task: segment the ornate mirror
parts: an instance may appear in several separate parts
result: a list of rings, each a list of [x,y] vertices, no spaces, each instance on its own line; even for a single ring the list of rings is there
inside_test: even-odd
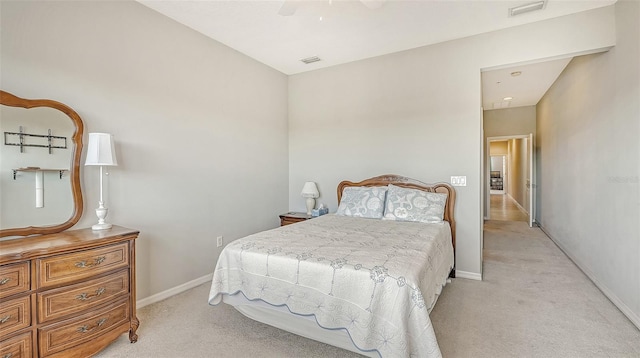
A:
[[[4,91],[0,91],[0,130],[3,136],[0,148],[0,237],[57,233],[65,230],[77,223],[83,213],[83,201],[80,183],[80,159],[82,150],[83,122],[77,113],[69,107],[53,100],[41,99],[32,100],[20,98]]]

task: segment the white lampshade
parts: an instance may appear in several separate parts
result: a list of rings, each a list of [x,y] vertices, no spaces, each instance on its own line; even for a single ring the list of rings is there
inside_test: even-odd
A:
[[[93,165],[96,166],[117,166],[117,161],[115,152],[115,148],[112,135],[105,133],[89,133],[89,139],[87,148],[87,152],[85,164],[87,166]]]
[[[319,192],[318,190],[315,182],[306,182],[303,187],[301,194],[302,197],[309,198],[318,198],[319,196]]]

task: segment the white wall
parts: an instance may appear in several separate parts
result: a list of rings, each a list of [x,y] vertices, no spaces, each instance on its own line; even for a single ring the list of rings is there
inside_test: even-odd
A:
[[[2,2],[1,7],[1,89],[25,98],[49,98],[65,103],[77,111],[84,121],[86,132],[112,132],[116,141],[119,166],[110,170],[107,204],[110,210],[108,220],[119,225],[141,230],[137,248],[138,299],[143,298],[211,273],[220,251],[215,245],[216,235],[223,235],[227,241],[258,231],[278,226],[278,214],[287,210],[288,185],[287,110],[287,77],[282,74],[159,14],[138,3],[126,1],[84,2]],[[82,168],[85,212],[77,227],[87,227],[97,221],[94,211],[98,201],[98,170],[94,167]]]
[[[640,140],[640,28],[639,24],[640,2],[619,0],[616,4],[617,46],[607,53],[574,58],[540,102],[537,111],[539,159],[538,184],[540,223],[544,229],[634,323],[640,328]]]
[[[481,69],[602,49],[615,44],[613,8],[607,7],[596,10],[402,52],[291,76],[289,82],[289,209],[304,210],[304,203],[299,194],[304,181],[317,181],[321,195],[320,201],[328,204],[331,210],[337,209],[336,186],[343,179],[357,181],[376,175],[391,173],[404,175],[428,182],[448,181],[451,175],[467,175],[467,187],[458,187],[456,208],[457,230],[457,270],[467,277],[480,277],[482,221],[481,199],[482,189],[481,165],[483,146],[483,135],[481,125]]]
[[[504,175],[503,171],[504,167],[504,159],[505,159],[504,155],[492,155],[491,158],[491,171],[496,171],[500,172],[500,177],[503,177]]]

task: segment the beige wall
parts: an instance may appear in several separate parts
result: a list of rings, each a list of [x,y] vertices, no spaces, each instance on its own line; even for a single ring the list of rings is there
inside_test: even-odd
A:
[[[484,145],[481,118],[481,69],[515,63],[601,49],[615,44],[613,8],[606,8],[522,26],[291,76],[289,82],[289,208],[302,211],[305,204],[299,194],[304,181],[317,181],[321,195],[319,201],[327,204],[332,211],[337,208],[336,187],[341,180],[360,180],[376,175],[391,173],[404,175],[428,182],[449,181],[451,175],[466,175],[467,187],[457,187],[456,217],[457,221],[457,270],[467,277],[481,277],[481,260],[482,215],[481,204],[482,184],[481,165]]]
[[[483,112],[484,124],[484,138],[493,137],[517,135],[527,135],[536,132],[536,106],[524,106],[520,107],[492,110],[486,110]]]
[[[508,187],[507,185],[508,193],[523,209],[528,212],[528,201],[526,188],[526,184],[529,173],[528,166],[528,152],[527,143],[528,139],[524,138],[517,138],[508,141],[509,160]]]
[[[507,155],[508,153],[508,142],[506,141],[496,141],[494,142],[490,142],[490,154],[491,156],[498,155]]]
[[[216,235],[223,235],[227,241],[258,231],[278,226],[278,214],[287,211],[288,154],[287,143],[287,77],[270,68],[132,1],[47,2],[13,2],[1,1],[1,89],[26,98],[51,98],[69,105],[84,119],[86,132],[108,132],[115,136],[119,166],[110,170],[107,196],[108,220],[116,224],[141,230],[137,251],[138,298],[141,299],[211,273],[221,250],[216,247]],[[82,168],[85,212],[77,227],[86,227],[96,222],[94,209],[98,202],[98,170],[94,167]]]
[[[605,294],[640,328],[640,140],[640,24],[640,3],[636,1],[617,1],[616,7],[617,46],[606,53],[575,58],[567,67],[538,105],[537,112],[539,158],[538,183],[540,222],[545,231],[594,281]]]

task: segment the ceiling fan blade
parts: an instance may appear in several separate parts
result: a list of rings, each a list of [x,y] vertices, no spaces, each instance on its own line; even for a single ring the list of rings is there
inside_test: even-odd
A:
[[[360,0],[363,5],[370,9],[376,9],[380,8],[384,4],[385,0]]]
[[[278,12],[279,15],[284,16],[290,16],[294,14],[295,13],[297,9],[297,5],[298,5],[295,0],[284,0]]]

